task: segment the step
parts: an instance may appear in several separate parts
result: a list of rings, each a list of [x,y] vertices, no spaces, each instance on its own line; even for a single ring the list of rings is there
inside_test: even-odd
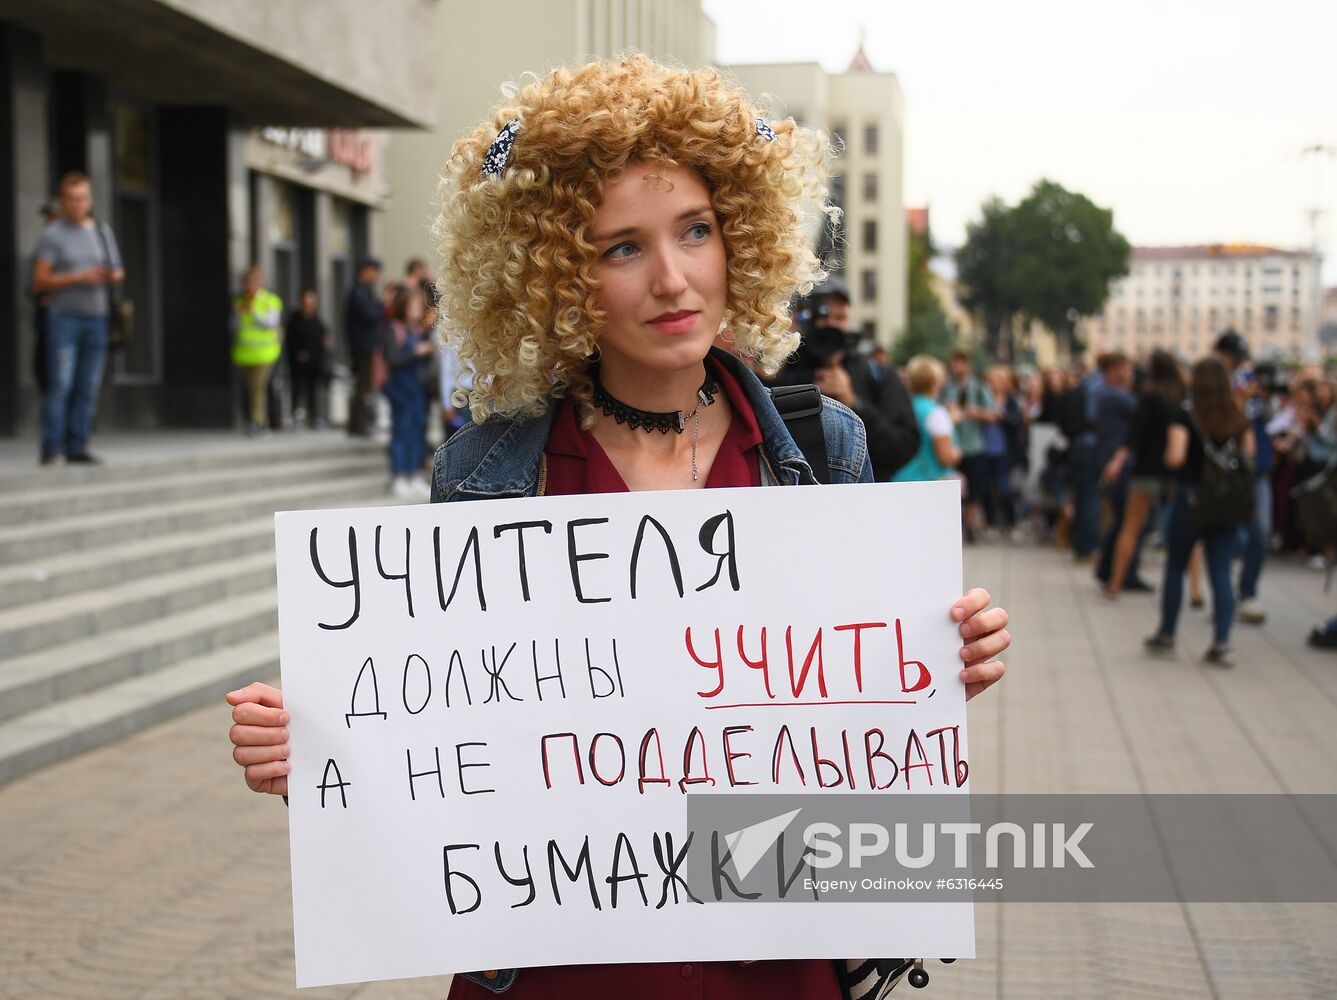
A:
[[[264,588],[223,601],[206,604],[161,618],[130,625],[7,659],[0,673],[0,722],[135,676],[146,674],[274,630],[277,626],[277,596],[275,588]]]
[[[215,469],[157,476],[147,474],[132,481],[118,481],[81,485],[78,489],[45,487],[41,489],[17,490],[0,493],[0,526],[26,524],[91,513],[236,493],[248,489],[265,489],[296,481],[307,482],[362,474],[376,469],[382,463],[379,456],[361,454],[341,455],[303,456],[281,464],[269,463],[243,471],[237,468]]]
[[[0,610],[52,599],[85,590],[104,587],[236,555],[273,548],[274,542],[272,511],[244,521],[204,528],[197,527],[149,539],[136,539],[83,552],[76,551],[42,557],[0,569]],[[383,480],[376,480],[375,489],[359,497],[348,492],[345,480],[317,505],[323,509],[378,506],[399,501],[386,497]]]
[[[275,676],[278,669],[278,634],[272,630],[245,642],[182,661],[173,667],[129,679],[0,723],[0,785],[47,765],[135,733],[188,710],[222,698],[226,692],[253,680]],[[225,747],[220,733],[220,762]]]
[[[149,577],[124,586],[72,595],[33,606],[25,606],[0,612],[0,658],[6,659],[128,625],[155,620],[186,609],[275,586],[275,559],[273,551],[262,551],[222,561]]]
[[[137,539],[85,552],[71,552],[56,556],[48,556],[0,569],[0,609],[50,600],[81,591],[118,585],[132,580],[274,547],[274,522],[272,514],[265,514],[239,523],[173,533],[153,539]]]
[[[0,564],[11,564],[76,550],[88,550],[118,542],[229,523],[279,510],[308,509],[326,506],[332,494],[371,495],[384,488],[386,477],[382,472],[332,482],[300,483],[242,494],[150,505],[135,509],[80,516],[37,526],[12,526],[0,529]]]
[[[178,473],[227,468],[258,467],[315,455],[341,453],[353,455],[385,456],[385,445],[371,439],[353,439],[338,431],[285,433],[263,440],[249,440],[227,432],[174,432],[158,430],[138,435],[123,435],[100,452],[106,459],[105,465],[37,467],[35,444],[30,467],[24,469],[12,463],[0,475],[0,494],[29,489],[45,489],[161,477]],[[96,437],[93,451],[99,451]]]

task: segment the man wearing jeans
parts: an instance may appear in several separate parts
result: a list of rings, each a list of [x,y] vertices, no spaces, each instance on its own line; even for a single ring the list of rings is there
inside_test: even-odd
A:
[[[54,464],[63,452],[68,463],[97,463],[88,450],[108,343],[110,304],[110,285],[123,279],[122,263],[112,229],[92,219],[91,183],[85,174],[73,172],[62,177],[59,189],[61,218],[46,229],[39,242],[33,272],[33,293],[49,295],[48,362],[49,383],[43,401],[41,425],[41,464]]]

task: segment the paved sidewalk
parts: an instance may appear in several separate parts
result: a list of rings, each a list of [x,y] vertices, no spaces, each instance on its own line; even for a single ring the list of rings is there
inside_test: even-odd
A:
[[[445,978],[301,991],[294,990],[286,825],[282,804],[247,794],[228,750],[228,709],[220,704],[19,780],[0,791],[0,996],[54,998],[444,997]],[[1052,549],[998,545],[969,550],[966,579],[989,587],[1012,614],[1016,637],[1008,681],[971,704],[971,784],[979,792],[1337,792],[1337,655],[1307,650],[1302,640],[1310,625],[1337,608],[1337,594],[1323,595],[1321,575],[1292,564],[1272,566],[1264,580],[1268,625],[1236,629],[1237,667],[1227,671],[1201,666],[1196,658],[1209,642],[1205,612],[1185,611],[1177,661],[1148,660],[1139,641],[1153,627],[1154,599],[1134,594],[1113,605],[1098,595],[1087,571]],[[977,908],[978,960],[931,966],[930,998],[1337,997],[1337,905],[1013,904]]]

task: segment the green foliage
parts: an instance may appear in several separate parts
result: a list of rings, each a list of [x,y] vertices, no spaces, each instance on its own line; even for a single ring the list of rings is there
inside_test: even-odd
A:
[[[933,246],[930,232],[920,235],[910,232],[908,239],[908,320],[906,329],[894,344],[893,359],[897,365],[903,365],[911,358],[919,354],[928,354],[945,360],[955,345],[956,335],[932,287],[929,263],[933,255]]]
[[[1010,321],[1013,314],[1024,314],[1052,329],[1070,350],[1078,350],[1073,331],[1078,318],[1099,313],[1108,297],[1110,282],[1128,273],[1130,245],[1113,226],[1113,213],[1052,181],[1041,179],[1017,206],[1010,208],[996,198],[984,203],[981,220],[968,226],[967,242],[957,253],[958,276],[965,289],[963,302],[983,317],[990,334],[990,346],[994,354],[1010,358]]]
[[[1011,317],[1022,310],[1023,306],[1011,277],[1015,266],[1016,242],[1012,210],[1000,199],[993,197],[983,203],[981,219],[967,225],[967,239],[955,256],[962,304],[983,319],[988,336],[989,353],[996,356],[1004,353],[1004,332],[1010,330]]]

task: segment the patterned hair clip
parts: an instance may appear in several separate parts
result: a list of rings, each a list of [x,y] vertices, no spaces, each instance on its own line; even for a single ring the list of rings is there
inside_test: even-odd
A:
[[[512,119],[503,127],[489,147],[484,159],[482,167],[484,174],[488,176],[499,176],[507,166],[515,139],[520,129],[520,119]]]
[[[769,124],[762,117],[756,117],[755,122],[758,135],[770,142],[776,141],[776,134]]]

